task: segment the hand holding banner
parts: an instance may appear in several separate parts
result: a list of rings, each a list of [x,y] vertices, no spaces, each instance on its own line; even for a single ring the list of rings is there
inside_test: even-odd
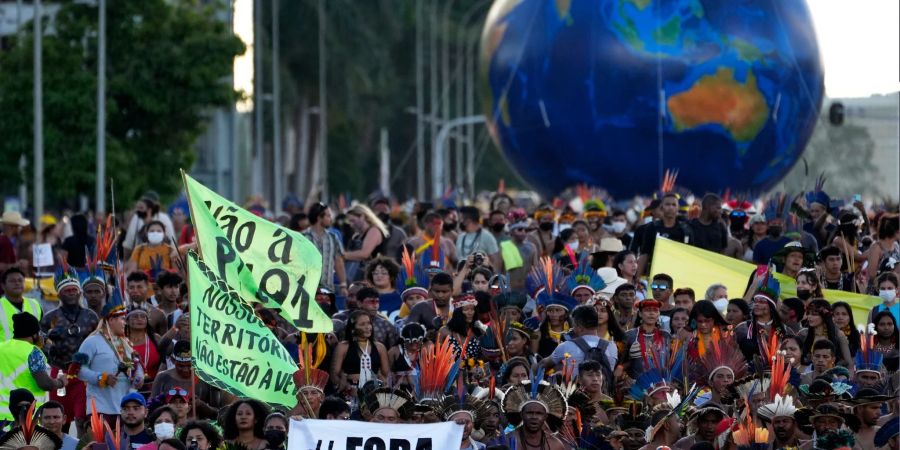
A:
[[[355,450],[372,449],[397,450],[459,450],[463,434],[463,426],[452,422],[446,422],[427,424],[388,424],[364,422],[352,422],[352,426],[347,421],[337,420],[310,420],[306,419],[301,421],[291,420],[288,441],[288,450]]]
[[[327,333],[333,330],[332,322],[314,300],[321,275],[322,258],[316,247],[301,234],[257,216],[222,197],[185,174],[184,177],[194,226],[204,262],[245,300],[255,300],[270,308],[279,310],[279,314],[301,331]]]
[[[298,368],[287,351],[280,342],[255,314],[251,306],[246,303],[202,261],[198,260],[194,253],[188,255],[188,272],[190,293],[191,345],[195,373],[207,383],[241,397],[255,399],[292,408],[297,404],[296,394],[297,388],[293,380],[293,375]]]

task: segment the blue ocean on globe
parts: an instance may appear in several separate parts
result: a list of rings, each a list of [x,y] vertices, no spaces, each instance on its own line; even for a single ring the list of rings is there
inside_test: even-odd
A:
[[[755,193],[774,187],[800,158],[817,120],[824,89],[823,70],[810,14],[804,0],[495,0],[481,36],[482,94],[490,133],[520,175],[542,193],[551,195],[579,184],[602,187],[618,198],[657,191],[664,170],[678,170],[678,185],[697,193],[725,191]]]

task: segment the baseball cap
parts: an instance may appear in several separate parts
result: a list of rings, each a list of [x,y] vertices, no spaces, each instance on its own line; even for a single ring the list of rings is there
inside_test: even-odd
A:
[[[133,392],[128,394],[123,397],[120,403],[120,407],[124,407],[126,403],[131,402],[136,402],[145,407],[147,406],[145,398],[141,394],[136,392]]]

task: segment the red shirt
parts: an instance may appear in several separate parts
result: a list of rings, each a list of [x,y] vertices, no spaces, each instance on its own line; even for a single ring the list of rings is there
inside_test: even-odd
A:
[[[140,359],[144,367],[146,378],[151,380],[156,377],[160,364],[160,357],[155,345],[147,338],[142,344],[133,345],[133,349]]]

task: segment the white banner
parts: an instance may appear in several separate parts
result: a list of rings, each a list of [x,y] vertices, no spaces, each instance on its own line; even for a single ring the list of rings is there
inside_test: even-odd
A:
[[[300,421],[291,420],[288,441],[288,450],[459,450],[464,427],[453,422],[446,422],[431,424],[385,424],[343,420],[321,420],[305,419]]]

